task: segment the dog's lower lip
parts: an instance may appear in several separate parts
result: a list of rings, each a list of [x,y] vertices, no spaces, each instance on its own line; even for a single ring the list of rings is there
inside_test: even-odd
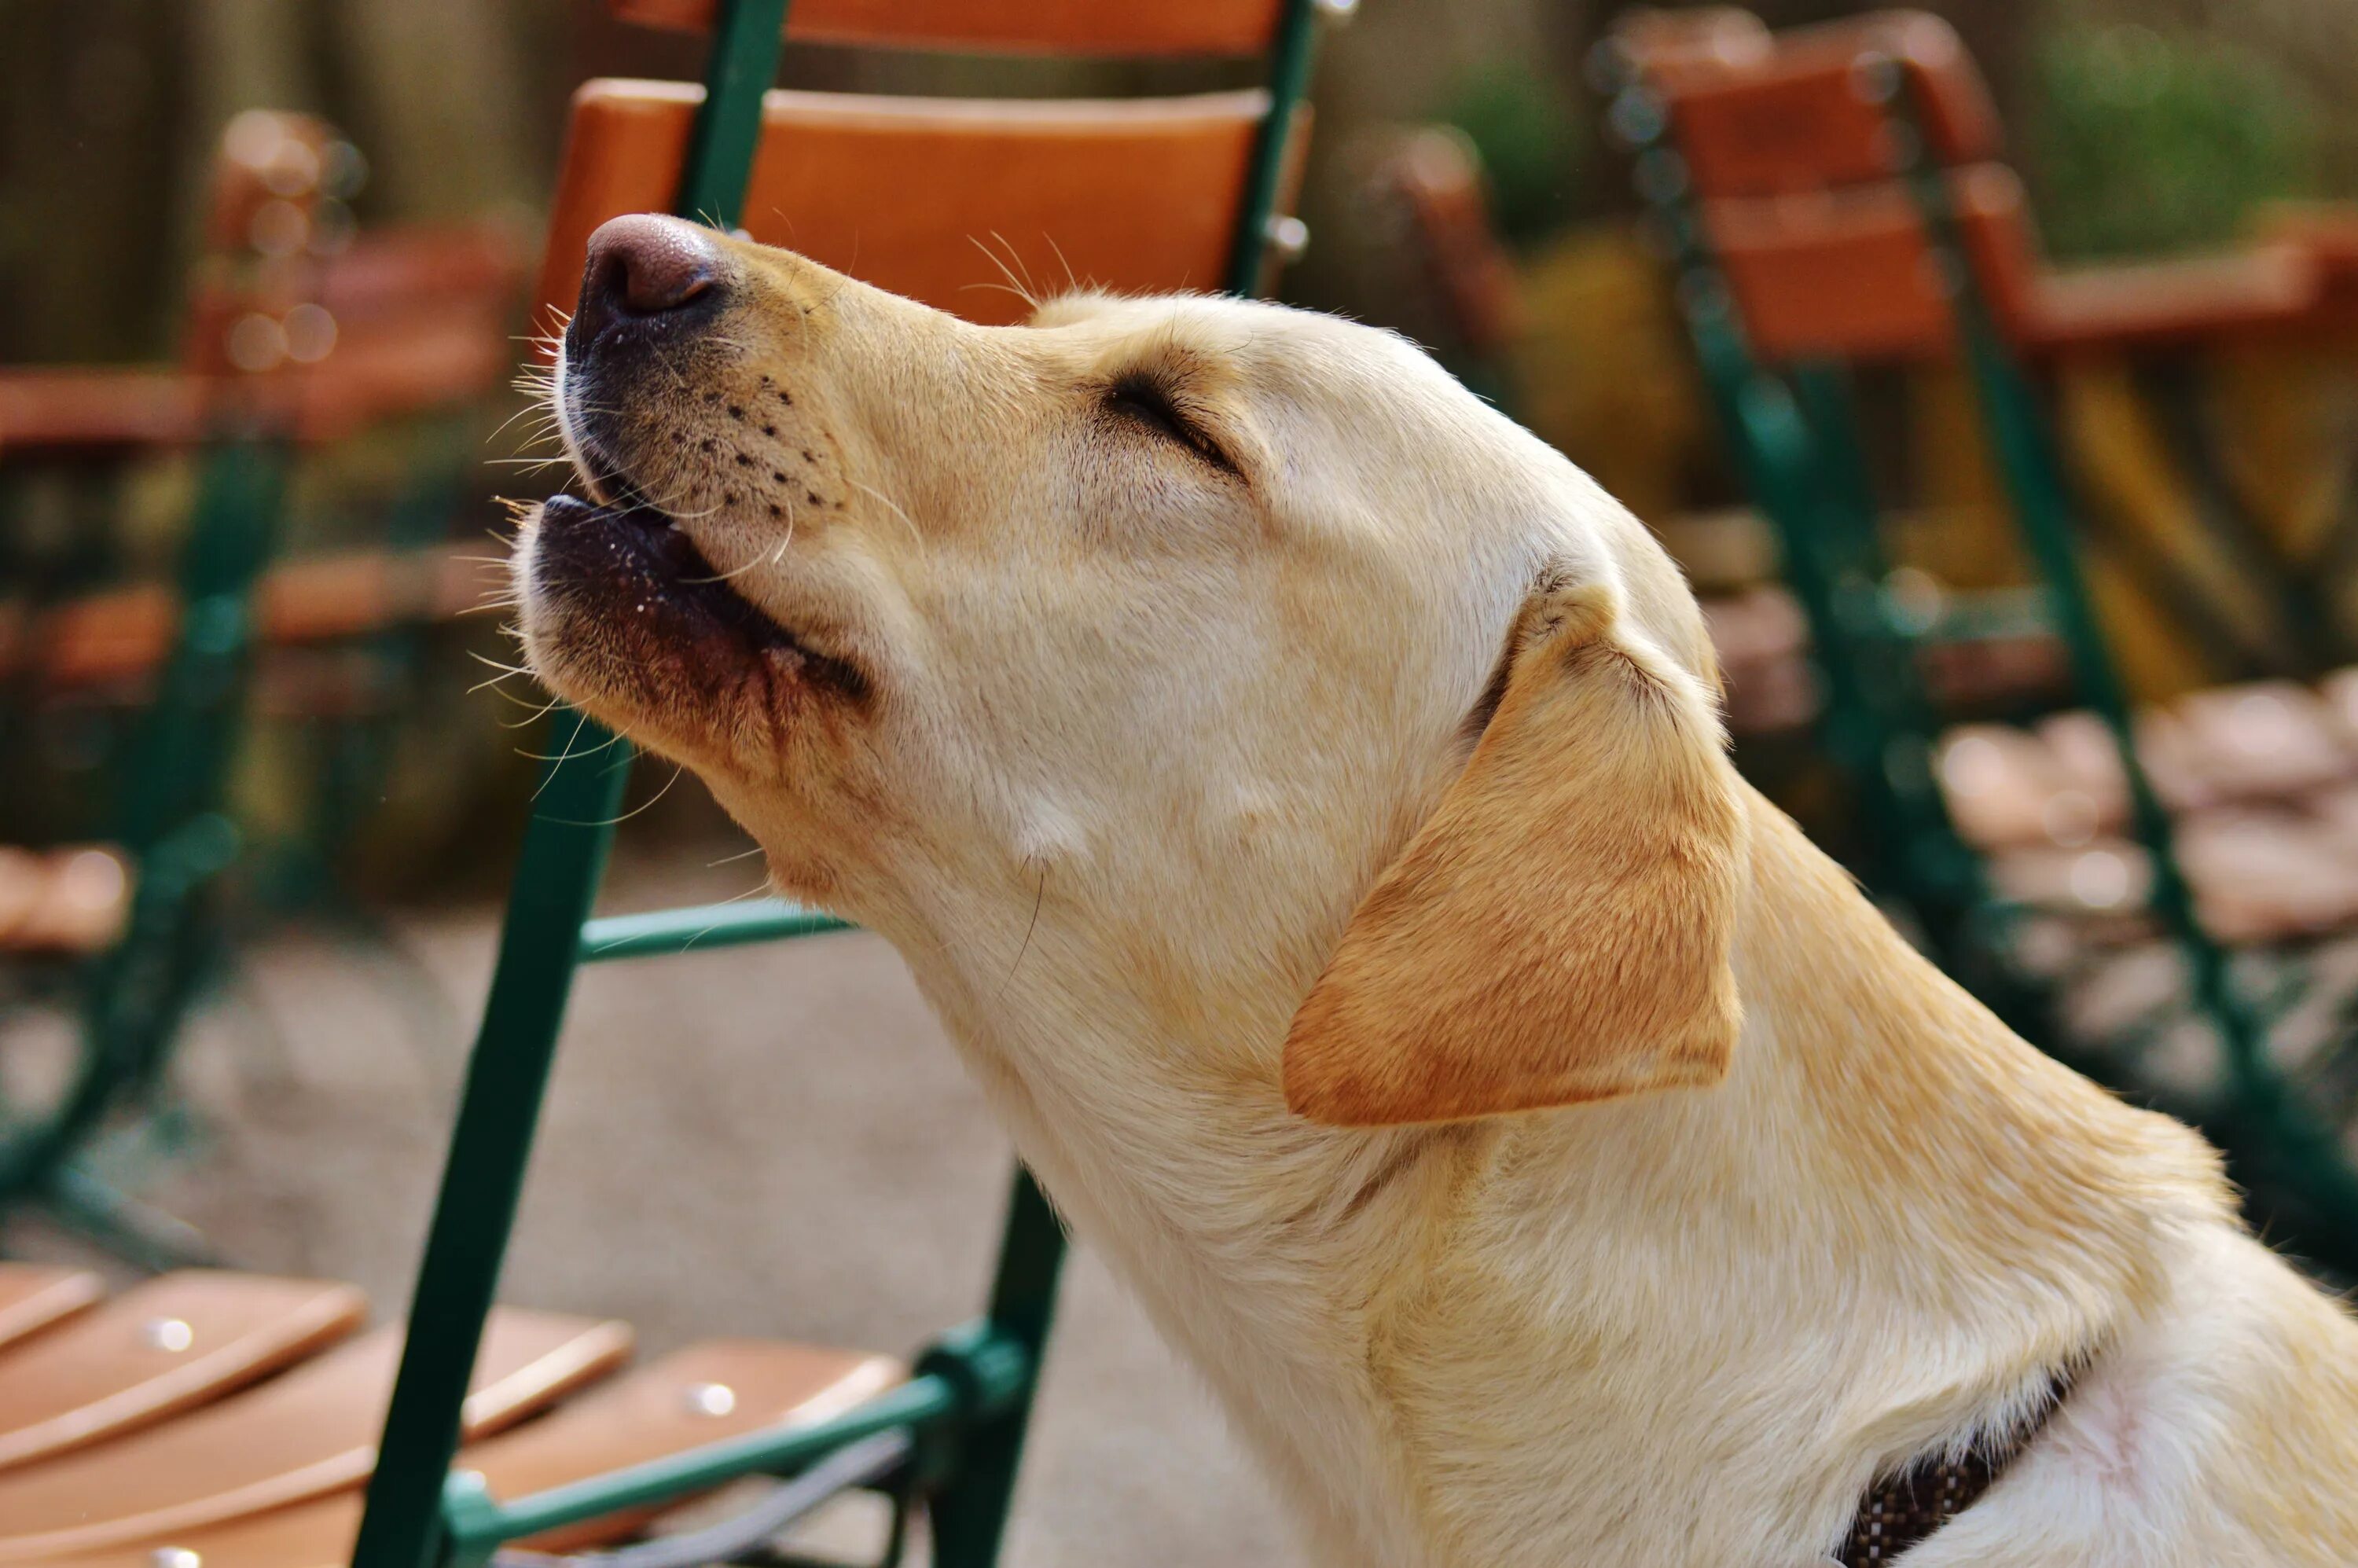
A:
[[[633,502],[604,503],[562,494],[544,503],[543,526],[563,529],[603,524],[637,533],[636,550],[662,570],[670,586],[688,596],[711,598],[789,636],[764,613],[732,590],[674,517],[654,507]],[[707,588],[719,590],[708,597],[698,592]]]
[[[764,655],[788,656],[806,676],[857,697],[866,696],[870,686],[864,672],[848,660],[817,651],[738,591],[712,564],[677,521],[659,509],[639,503],[604,503],[563,493],[543,503],[541,527],[564,531],[602,527],[620,531],[628,541],[627,548],[661,584],[662,596],[695,625],[733,636]]]

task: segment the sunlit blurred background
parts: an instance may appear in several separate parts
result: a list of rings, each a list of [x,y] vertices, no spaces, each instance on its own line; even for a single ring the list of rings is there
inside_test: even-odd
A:
[[[2226,1140],[2263,1224],[2331,1278],[2358,1270],[2358,8],[2342,0],[1942,0],[1987,94],[2000,139],[1968,152],[2009,214],[2006,253],[1927,284],[1923,300],[1990,304],[1991,373],[1944,327],[1864,339],[1868,294],[1812,249],[1850,209],[1801,189],[1713,188],[1705,122],[1681,118],[1675,69],[1735,70],[1860,7],[1813,0],[1639,15],[1607,0],[1370,0],[1322,40],[1299,205],[1309,243],[1277,283],[1282,299],[1402,330],[1654,525],[1704,599],[1720,645],[1738,763],[1854,868],[1900,924],[2047,1049]],[[403,1299],[538,760],[555,741],[492,611],[507,511],[566,481],[515,372],[534,358],[530,292],[570,93],[591,76],[697,77],[700,41],[621,25],[595,0],[12,0],[0,16],[0,1092],[35,1121],[70,1079],[93,1009],[83,979],[127,944],[139,823],[220,769],[219,880],[158,1058],[73,1157],[148,1227],[254,1268],[358,1280],[390,1311]],[[579,991],[508,1293],[631,1317],[654,1343],[727,1327],[900,1347],[967,1312],[984,1274],[1006,1152],[888,951],[851,935],[768,954],[593,974]],[[1077,1264],[1009,1561],[1022,1564],[1295,1560],[1263,1486],[1109,1279]],[[821,91],[1027,96],[1188,92],[1258,80],[1229,67],[899,55],[790,43],[780,83]],[[693,781],[640,767],[606,906],[728,899],[756,889],[759,861]],[[190,403],[189,375],[314,375],[274,536],[203,528],[242,477]],[[254,565],[261,653],[244,716],[151,737],[189,640],[175,606]],[[34,1256],[121,1258],[86,1226],[0,1191],[0,1242]],[[1773,431],[1743,421],[1782,397],[1817,421],[1816,500],[1777,503]],[[2119,763],[2090,649],[2114,667],[2158,818]],[[1819,279],[1789,297],[1745,267],[1782,243]],[[272,282],[284,257],[319,260],[327,293],[290,305]],[[2060,595],[2041,541],[2069,540],[2085,593]],[[1917,245],[1895,274],[1908,287],[1954,264]],[[2009,418],[2052,460],[2008,467]]]

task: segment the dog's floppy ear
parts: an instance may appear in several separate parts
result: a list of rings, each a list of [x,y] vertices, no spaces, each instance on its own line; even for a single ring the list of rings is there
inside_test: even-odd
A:
[[[1503,694],[1464,772],[1358,907],[1327,967],[1293,1018],[1282,1058],[1285,1099],[1296,1113],[1332,1125],[1390,1125],[1479,1117],[1718,1081],[1726,1072],[1739,1018],[1729,949],[1747,831],[1712,700],[1703,683],[1625,623],[1617,587],[1547,574],[1520,615],[1508,653]]]

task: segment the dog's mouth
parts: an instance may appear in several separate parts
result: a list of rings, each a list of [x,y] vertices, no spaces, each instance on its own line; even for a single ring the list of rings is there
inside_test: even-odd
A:
[[[589,468],[585,487],[611,501],[560,494],[544,503],[538,522],[540,574],[559,593],[581,602],[608,629],[639,645],[644,654],[667,655],[719,675],[752,662],[859,697],[869,690],[866,674],[842,655],[820,649],[738,591],[675,517],[644,501],[638,490],[611,469]]]

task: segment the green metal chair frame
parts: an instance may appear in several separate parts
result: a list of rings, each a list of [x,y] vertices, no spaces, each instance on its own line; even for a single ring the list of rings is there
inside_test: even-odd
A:
[[[289,460],[284,445],[261,429],[223,430],[205,461],[178,579],[183,611],[179,632],[151,702],[140,716],[125,766],[114,837],[130,860],[134,887],[125,931],[90,968],[83,983],[80,1052],[70,1080],[54,1105],[0,1127],[0,1217],[20,1206],[37,1206],[133,1261],[157,1268],[202,1257],[202,1243],[186,1226],[152,1212],[100,1181],[82,1162],[94,1136],[113,1114],[149,1095],[208,958],[210,892],[238,852],[241,834],[223,811],[230,769],[246,708],[254,639],[252,596],[276,546]]]
[[[2026,1035],[2072,1065],[2194,1121],[2223,1146],[2269,1236],[2338,1273],[2358,1272],[2358,1179],[2331,1130],[2266,1055],[2265,1019],[2231,971],[2229,955],[2201,927],[2172,845],[2170,823],[2132,744],[2130,706],[2086,586],[2072,496],[2038,393],[2001,332],[1962,234],[1947,172],[1931,153],[1921,87],[1906,62],[1864,46],[1853,79],[1884,114],[1895,177],[1908,187],[1946,290],[1955,333],[2010,510],[2065,648],[2080,697],[2111,732],[2128,787],[2132,833],[2152,865],[2151,913],[2185,963],[2193,1009],[2222,1044],[2225,1084],[2199,1100],[2167,1095],[2138,1073],[2134,1045],[2095,1052],[2061,1038],[2044,986],[2010,959],[2010,939],[2026,912],[1998,900],[1949,816],[1932,772],[1941,719],[1917,663],[1928,629],[1887,595],[1885,556],[1847,366],[1829,358],[1771,365],[1756,352],[1707,234],[1667,110],[1634,62],[1617,89],[1613,123],[1635,149],[1635,186],[1670,245],[1679,303],[1721,425],[1745,479],[1782,541],[1787,579],[1810,620],[1824,693],[1823,741],[1850,781],[1871,839],[1866,881],[1907,908],[1933,956]]]
[[[992,1286],[982,1317],[943,1336],[920,1356],[907,1382],[817,1425],[750,1435],[530,1498],[495,1503],[469,1475],[450,1473],[461,1401],[510,1233],[570,985],[578,966],[844,930],[842,922],[776,900],[589,919],[628,776],[626,744],[580,715],[559,710],[558,732],[568,737],[543,774],[512,885],[494,977],[477,1036],[413,1303],[406,1343],[353,1562],[357,1568],[474,1568],[507,1541],[756,1474],[800,1475],[877,1434],[902,1433],[911,1446],[877,1484],[894,1497],[900,1520],[920,1496],[930,1512],[936,1562],[946,1568],[981,1568],[996,1560],[1050,1321],[1065,1238],[1059,1223],[1027,1172],[1016,1172]],[[700,106],[673,211],[722,227],[736,222],[760,135],[763,95],[776,73],[788,0],[720,0]],[[1227,286],[1238,294],[1257,291],[1284,180],[1288,130],[1307,82],[1321,0],[1285,0],[1270,63],[1268,99],[1230,250]],[[896,1558],[905,1531],[896,1524],[887,1559]]]

